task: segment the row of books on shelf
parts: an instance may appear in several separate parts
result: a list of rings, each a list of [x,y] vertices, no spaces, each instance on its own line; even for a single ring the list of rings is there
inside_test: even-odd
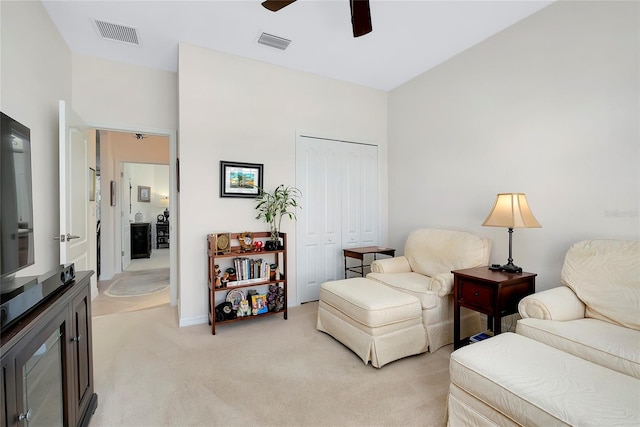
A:
[[[238,257],[233,260],[236,273],[236,281],[244,281],[251,280],[260,281],[254,279],[264,279],[261,281],[268,281],[271,273],[271,265],[266,260],[243,257]]]

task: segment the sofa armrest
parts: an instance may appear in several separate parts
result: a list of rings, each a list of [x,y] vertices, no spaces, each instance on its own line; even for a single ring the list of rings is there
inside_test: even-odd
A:
[[[562,321],[580,319],[585,317],[585,305],[568,286],[561,286],[559,287],[536,293],[523,298],[519,303],[518,308],[519,313],[522,318],[535,318],[545,320],[551,320]]]
[[[376,273],[397,273],[410,272],[412,271],[407,258],[403,256],[391,258],[386,258],[378,260],[373,261],[371,265],[371,272]]]
[[[452,273],[442,273],[436,275],[431,278],[430,286],[430,290],[436,293],[439,297],[443,297],[453,292],[453,287],[454,281]]]

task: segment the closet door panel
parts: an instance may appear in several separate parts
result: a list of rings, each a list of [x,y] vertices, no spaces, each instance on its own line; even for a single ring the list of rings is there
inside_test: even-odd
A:
[[[360,161],[360,146],[357,144],[342,144],[345,166],[343,170],[342,191],[342,244],[344,248],[347,248],[360,246],[360,213],[361,197],[360,172],[361,168]]]
[[[296,186],[302,191],[302,211],[298,213],[297,236],[299,258],[297,272],[297,282],[301,302],[318,300],[320,284],[328,280],[335,280],[339,274],[338,254],[341,250],[340,191],[340,171],[342,167],[339,146],[334,143],[325,144],[314,139],[300,137],[297,144],[296,165]]]
[[[360,186],[361,190],[360,197],[360,207],[359,211],[360,219],[360,242],[359,246],[373,246],[379,244],[379,203],[378,164],[377,147],[366,145],[360,145]]]
[[[300,144],[296,158],[297,184],[303,196],[303,210],[305,211],[302,215],[298,214],[298,224],[299,235],[297,239],[302,245],[297,245],[298,251],[298,257],[297,280],[301,301],[311,301],[315,291],[320,285],[322,267],[324,263],[322,244],[324,240],[324,217],[319,213],[324,209],[325,197],[324,185],[326,172],[324,159],[320,155],[320,148],[309,144]],[[313,197],[307,197],[312,193]]]
[[[324,236],[324,268],[322,282],[326,281],[339,279],[343,270],[341,267],[341,256],[342,252],[341,243],[342,228],[341,223],[341,172],[344,166],[344,159],[341,154],[341,148],[339,143],[333,142],[325,145],[324,158],[325,158],[326,182],[324,186],[325,198],[325,203],[323,215],[325,219]]]

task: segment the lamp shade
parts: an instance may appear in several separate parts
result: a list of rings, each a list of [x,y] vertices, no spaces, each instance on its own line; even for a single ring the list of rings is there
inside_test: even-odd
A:
[[[521,193],[499,193],[492,209],[488,216],[482,224],[484,226],[490,226],[514,228],[538,228],[542,227],[536,219],[530,209],[527,202],[525,194]]]

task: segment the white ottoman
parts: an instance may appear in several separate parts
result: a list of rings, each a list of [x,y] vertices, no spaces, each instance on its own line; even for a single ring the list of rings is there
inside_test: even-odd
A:
[[[450,390],[448,398],[448,424],[452,427],[469,425],[482,426],[635,426],[640,425],[640,380],[579,358],[547,345],[513,333],[505,333],[459,349],[451,353],[450,368]]]
[[[379,368],[388,363],[401,358],[427,351],[426,333],[422,321],[422,312],[420,302],[417,297],[397,291],[378,282],[363,278],[354,278],[343,280],[326,282],[321,285],[317,324],[317,329],[327,333],[356,353],[366,363],[371,362],[373,366]]]

